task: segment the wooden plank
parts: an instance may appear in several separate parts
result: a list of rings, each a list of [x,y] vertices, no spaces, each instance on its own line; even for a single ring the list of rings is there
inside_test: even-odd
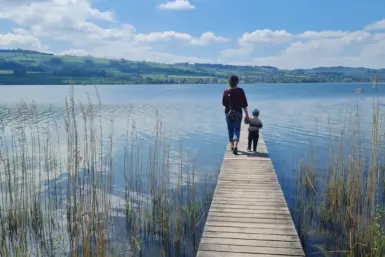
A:
[[[227,190],[250,191],[260,191],[269,190],[274,192],[281,193],[279,185],[271,184],[265,184],[263,185],[251,183],[246,184],[242,183],[237,183],[236,186],[238,186],[239,187],[229,186],[223,186],[223,184],[218,185],[218,189],[223,191],[227,189]]]
[[[254,223],[273,224],[284,224],[291,225],[291,219],[277,219],[261,218],[257,218],[237,217],[226,217],[220,216],[210,215],[207,220],[207,222],[211,221],[216,222],[222,222],[224,221],[238,223]]]
[[[240,141],[238,147],[239,155],[233,155],[230,151],[230,146],[227,147],[217,185],[210,208],[197,255],[199,257],[250,257],[305,256],[280,185],[272,163],[269,157],[262,134],[258,144],[258,154],[246,152],[247,135],[244,131],[245,127],[243,124]]]
[[[276,210],[281,212],[285,212],[289,213],[287,210],[287,206],[283,205],[285,204],[281,202],[279,206],[265,205],[228,205],[224,204],[212,203],[211,206],[211,208],[216,209],[216,208],[221,209],[227,209],[246,210]]]
[[[244,246],[265,247],[270,247],[300,249],[301,251],[302,247],[301,244],[293,244],[293,242],[287,241],[265,240],[266,239],[256,240],[235,239],[233,238],[221,238],[203,237],[200,243],[208,244],[227,245]]]
[[[277,257],[277,255],[256,254],[239,253],[227,252],[225,252],[207,251],[200,250],[197,254],[197,257]],[[286,257],[284,256],[280,255],[282,256],[280,257]]]
[[[250,198],[246,198],[240,199],[236,197],[228,196],[230,197],[220,197],[219,195],[215,195],[213,198],[213,203],[215,199],[216,202],[221,201],[227,201],[231,202],[232,201],[250,203],[270,202],[278,201],[279,202],[284,200],[284,197],[278,197],[275,195],[270,196],[262,195],[255,195],[254,197]]]
[[[220,227],[220,226],[225,227],[247,228],[262,228],[281,229],[288,230],[293,228],[291,224],[283,224],[275,223],[277,224],[263,223],[255,223],[251,222],[247,223],[245,222],[241,222],[237,223],[228,221],[216,221],[208,220],[206,223],[207,226],[211,226]]]
[[[281,202],[283,201],[271,200],[266,200],[260,201],[262,200],[254,201],[247,201],[241,200],[243,201],[231,200],[223,200],[219,198],[217,198],[214,200],[216,201],[211,204],[222,205],[235,205],[254,206],[278,206],[283,203]]]
[[[207,226],[206,228],[205,226],[205,231],[212,232],[221,232],[236,233],[257,234],[279,235],[288,235],[293,236],[297,235],[297,233],[291,229],[281,229],[261,228],[249,228],[229,227],[223,227],[219,226],[217,227],[211,226]]]
[[[250,200],[255,199],[256,202],[260,198],[267,198],[276,199],[276,197],[279,197],[278,201],[279,200],[284,199],[284,196],[282,192],[276,191],[264,191],[262,190],[258,192],[256,192],[252,194],[249,193],[235,192],[234,193],[229,195],[229,192],[219,190],[214,193],[214,197],[226,198],[239,199],[245,200],[246,199]],[[240,198],[240,197],[244,197],[245,198]]]
[[[258,213],[254,212],[250,213],[241,213],[227,212],[211,210],[210,209],[209,216],[232,217],[251,218],[264,218],[269,219],[267,218],[274,219],[287,219],[291,220],[292,219],[290,215],[291,214],[285,213],[274,214],[270,213]]]
[[[237,233],[225,232],[213,232],[205,231],[205,235],[201,238],[207,237],[214,238],[224,238],[235,239],[256,240],[263,240],[278,241],[282,241],[294,243],[299,243],[297,235],[289,236],[291,235],[279,235],[259,234],[245,234],[247,233],[241,234]]]
[[[269,182],[271,181],[266,182],[252,183],[235,183],[227,184],[223,181],[222,180],[217,186],[218,189],[222,188],[239,189],[255,189],[263,187],[272,187],[277,189],[278,192],[280,188],[280,187],[278,183],[274,182]],[[240,187],[241,186],[243,187]]]
[[[299,256],[305,256],[303,255],[303,251],[302,249],[290,248],[258,247],[246,246],[228,245],[210,244],[206,244],[202,243],[204,244],[200,244],[200,249],[204,251],[213,251],[224,252],[239,253],[262,254],[278,255]]]

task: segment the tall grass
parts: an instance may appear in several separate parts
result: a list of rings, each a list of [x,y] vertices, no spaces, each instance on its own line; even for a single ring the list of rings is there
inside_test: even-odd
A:
[[[384,209],[384,136],[384,132],[381,126],[381,118],[380,105],[376,96],[373,100],[372,116],[369,136],[361,126],[361,108],[358,104],[355,109],[350,110],[348,124],[342,128],[339,136],[333,136],[330,130],[328,151],[324,155],[328,157],[325,163],[320,163],[313,150],[309,157],[301,163],[298,173],[297,202],[293,209],[295,218],[299,223],[299,231],[302,236],[303,243],[308,253],[315,254],[319,256],[385,256],[385,237],[383,207]],[[311,244],[307,244],[309,236],[313,239]]]
[[[41,114],[36,105],[20,104],[17,117],[12,122],[3,115],[0,119],[0,198],[0,256],[182,256],[194,256],[204,220],[213,192],[212,184],[215,180],[217,172],[207,173],[204,183],[198,183],[194,163],[194,156],[183,149],[182,138],[177,156],[172,156],[171,139],[162,126],[161,121],[157,121],[151,143],[147,144],[140,137],[134,122],[127,117],[127,131],[121,147],[115,147],[114,134],[114,117],[108,123],[103,115],[103,105],[99,97],[96,104],[91,101],[84,105],[75,103],[74,91],[72,86],[65,102],[65,110],[63,114],[64,127],[58,122],[57,115],[50,109],[45,112],[46,119],[40,120]],[[123,186],[118,188],[113,181],[119,181]]]

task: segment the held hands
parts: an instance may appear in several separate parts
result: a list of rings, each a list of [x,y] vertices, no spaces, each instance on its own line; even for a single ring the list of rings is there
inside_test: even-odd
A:
[[[244,117],[244,122],[245,124],[249,124],[250,123],[250,119],[248,115],[246,115],[245,119]]]

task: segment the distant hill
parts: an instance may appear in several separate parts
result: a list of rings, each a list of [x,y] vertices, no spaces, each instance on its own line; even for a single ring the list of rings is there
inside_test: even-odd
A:
[[[381,81],[385,81],[385,69],[376,69],[341,67],[322,67],[311,69],[282,70],[272,66],[240,66],[220,64],[189,63],[163,64],[159,63],[131,61],[123,59],[117,60],[101,58],[70,56],[58,56],[53,54],[19,49],[5,50],[0,50],[0,84],[6,85],[59,84],[170,84],[178,83],[183,84],[203,84],[226,83],[228,78],[232,74],[237,74],[244,83],[310,83],[333,82],[371,82],[374,75],[378,75]]]

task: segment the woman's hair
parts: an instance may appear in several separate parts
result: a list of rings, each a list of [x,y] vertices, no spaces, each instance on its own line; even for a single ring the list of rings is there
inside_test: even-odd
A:
[[[232,75],[231,77],[230,75],[229,82],[229,86],[232,88],[236,87],[238,85],[239,81],[239,80],[238,76],[234,75]]]

